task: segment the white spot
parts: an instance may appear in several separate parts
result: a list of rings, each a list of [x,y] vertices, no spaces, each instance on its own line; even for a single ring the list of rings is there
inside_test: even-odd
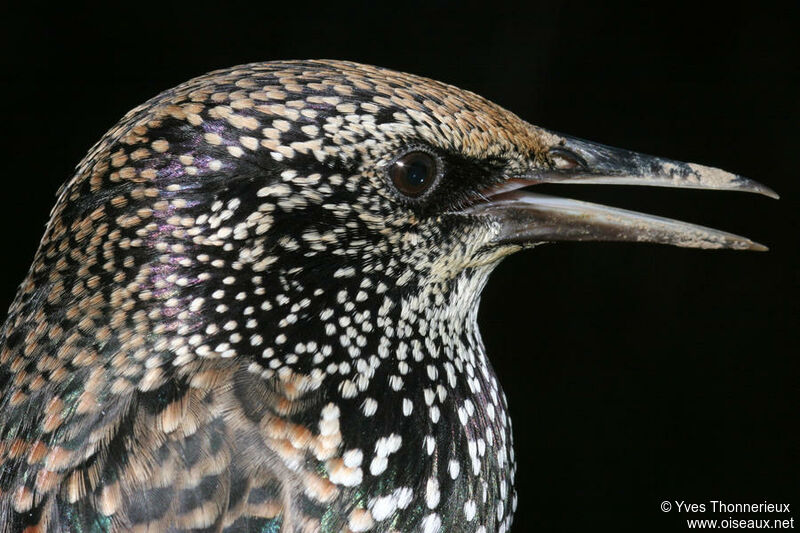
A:
[[[465,516],[467,521],[472,521],[475,517],[477,509],[475,502],[472,500],[468,500],[464,505],[464,510]]]
[[[351,513],[350,518],[348,523],[350,531],[354,533],[361,533],[370,530],[374,524],[371,514],[372,513],[360,511]]]
[[[456,460],[450,460],[449,463],[448,468],[451,479],[455,480],[458,476],[460,471],[460,463]]]
[[[429,478],[426,485],[426,496],[425,494],[426,504],[429,509],[434,509],[438,506],[440,499],[439,482],[434,478]]]
[[[369,417],[373,416],[377,410],[378,402],[372,398],[366,398],[362,404],[362,411],[365,417]]]
[[[352,267],[344,267],[336,270],[333,275],[336,278],[347,278],[355,276],[355,269]]]
[[[333,403],[328,403],[321,411],[322,418],[326,420],[338,419],[340,415],[340,411],[338,406]]]
[[[351,380],[346,380],[340,383],[339,388],[341,394],[343,398],[347,399],[356,397],[358,394],[358,390],[356,386]]]
[[[435,397],[435,392],[430,389],[425,388],[427,389],[424,389],[424,396],[426,405],[431,406],[433,402]]]
[[[397,501],[397,507],[401,509],[405,509],[411,502],[413,498],[413,492],[410,488],[406,487],[400,487],[394,491],[394,495]]]
[[[400,435],[393,433],[387,437],[383,437],[377,440],[375,446],[375,453],[379,456],[387,456],[399,450],[402,443],[402,439]]]
[[[343,461],[346,466],[350,468],[360,467],[363,459],[363,452],[359,449],[352,449],[345,452],[342,456]]]
[[[409,399],[404,397],[403,402],[402,409],[403,415],[407,417],[411,415],[413,411],[413,402]]]
[[[438,533],[441,526],[441,520],[438,514],[433,513],[426,516],[421,523],[423,532],[426,533]]]
[[[377,498],[371,508],[373,518],[377,521],[381,521],[389,517],[393,513],[394,513],[397,507],[397,499],[392,495]]]
[[[432,455],[435,448],[435,438],[429,435],[427,437],[426,435],[424,442],[426,450],[428,455]]]
[[[358,468],[353,469],[344,467],[335,469],[330,474],[329,480],[336,484],[350,487],[358,485],[362,482],[363,478],[362,470]]]
[[[389,378],[389,384],[393,391],[400,391],[402,388],[404,383],[403,379],[399,376],[395,375],[391,375]]]
[[[370,473],[374,476],[379,475],[385,471],[388,465],[388,461],[386,457],[381,456],[377,456],[370,462]]]

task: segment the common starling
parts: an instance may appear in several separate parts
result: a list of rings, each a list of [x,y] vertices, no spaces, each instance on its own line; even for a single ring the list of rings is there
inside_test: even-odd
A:
[[[515,463],[505,397],[485,353],[476,322],[480,292],[493,268],[506,255],[542,242],[566,240],[644,241],[702,248],[764,249],[746,238],[666,219],[521,190],[542,182],[648,185],[774,193],[758,183],[712,168],[651,157],[546,131],[470,92],[424,78],[375,67],[339,61],[288,61],[251,64],[213,72],[166,91],[130,112],[93,147],[61,190],[30,272],[20,288],[0,334],[0,464],[0,531],[459,532],[508,532],[517,502],[513,486]]]

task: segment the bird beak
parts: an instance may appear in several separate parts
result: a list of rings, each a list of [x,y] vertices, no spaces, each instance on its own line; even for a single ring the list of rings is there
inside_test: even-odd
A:
[[[543,183],[636,185],[682,188],[745,191],[778,198],[777,194],[767,187],[752,180],[711,167],[659,158],[538,130],[548,146],[546,158],[548,168],[510,177],[501,185],[483,192],[484,201],[467,208],[468,213],[490,215],[500,222],[500,231],[495,239],[497,244],[533,245],[540,242],[559,241],[628,241],[657,243],[694,248],[723,248],[764,251],[768,248],[744,237],[696,225],[651,215],[585,202],[534,193],[521,188]]]

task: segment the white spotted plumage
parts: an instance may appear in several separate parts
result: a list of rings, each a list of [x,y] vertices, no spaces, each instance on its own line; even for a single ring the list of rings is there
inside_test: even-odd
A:
[[[22,335],[59,361],[88,360],[95,371],[77,393],[86,417],[61,419],[57,404],[47,409],[46,427],[91,429],[94,441],[79,456],[60,451],[58,438],[82,432],[69,429],[46,441],[52,455],[77,473],[41,486],[47,462],[31,463],[26,474],[12,480],[21,487],[13,508],[22,513],[40,504],[48,521],[61,514],[53,492],[60,485],[78,501],[103,502],[101,514],[120,527],[143,524],[158,528],[207,523],[230,529],[291,519],[291,531],[326,526],[330,530],[451,532],[506,531],[512,522],[514,467],[510,424],[503,395],[484,350],[476,320],[480,292],[497,260],[518,248],[485,251],[495,226],[451,214],[489,183],[468,176],[449,184],[453,192],[425,206],[399,197],[386,178],[386,167],[402,152],[422,145],[456,169],[475,170],[502,160],[505,169],[522,169],[540,159],[538,130],[479,97],[426,79],[350,63],[313,61],[256,64],[213,73],[170,90],[129,114],[97,144],[62,190],[38,256],[30,291],[22,291],[3,334],[41,319],[48,326]],[[95,357],[36,314],[43,299],[62,309],[72,333],[104,353]],[[103,458],[119,434],[121,450],[138,456],[110,466],[119,484],[106,486],[88,458]],[[200,471],[178,466],[179,455],[202,438],[219,453],[204,453]],[[180,510],[189,488],[209,478],[204,498],[217,503]],[[129,510],[164,502],[170,509],[154,517]],[[69,386],[57,381],[48,389],[55,399],[68,398]],[[6,403],[36,400],[28,388]],[[145,481],[152,472],[175,494]],[[94,520],[81,506],[70,520]],[[57,348],[41,332],[55,328]],[[128,440],[123,419],[140,433]],[[77,247],[62,260],[64,243]],[[44,497],[28,499],[28,488]],[[233,494],[243,486],[251,496]]]

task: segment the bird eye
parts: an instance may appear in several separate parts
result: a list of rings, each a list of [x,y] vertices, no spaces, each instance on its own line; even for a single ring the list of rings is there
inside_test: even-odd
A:
[[[410,197],[415,198],[421,195],[434,183],[436,176],[436,162],[433,156],[425,152],[419,151],[412,151],[400,157],[394,162],[389,170],[389,175],[396,188],[403,194]]]

